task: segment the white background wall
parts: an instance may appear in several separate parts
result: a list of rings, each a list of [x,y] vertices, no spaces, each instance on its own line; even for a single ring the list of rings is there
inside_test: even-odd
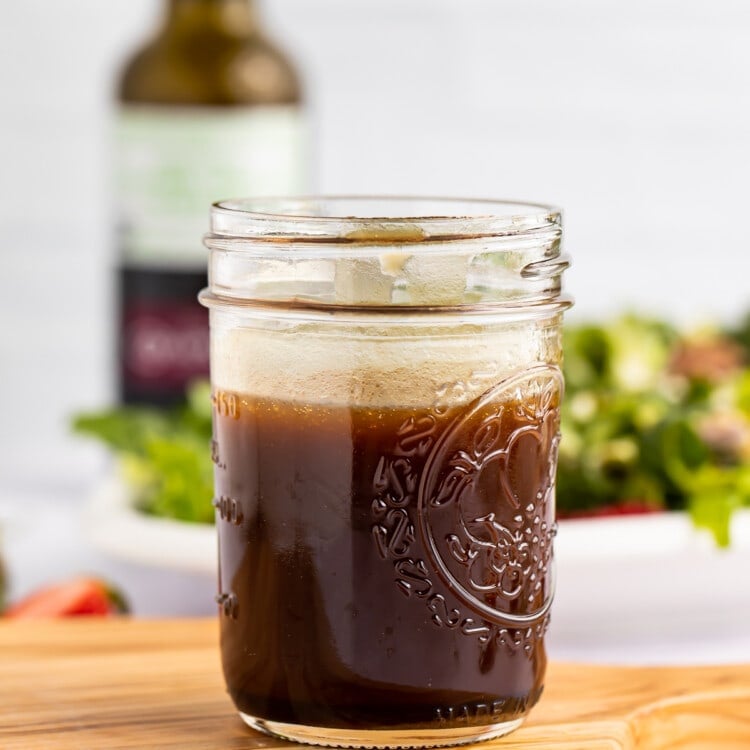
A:
[[[314,119],[318,190],[326,192],[410,192],[533,199],[563,205],[567,216],[567,248],[576,261],[567,281],[578,302],[577,316],[589,316],[630,306],[690,321],[714,315],[729,319],[750,307],[748,216],[750,161],[750,4],[745,0],[630,0],[626,3],[576,0],[264,0],[267,24],[304,69]],[[101,456],[91,448],[68,438],[67,421],[71,411],[101,405],[110,397],[112,253],[107,175],[111,93],[118,64],[158,18],[158,0],[23,0],[0,8],[0,247],[4,267],[0,309],[0,481],[19,485],[30,480],[51,487],[84,487]]]

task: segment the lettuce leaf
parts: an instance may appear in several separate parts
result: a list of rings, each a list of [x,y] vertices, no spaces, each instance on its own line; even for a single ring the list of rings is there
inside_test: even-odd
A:
[[[110,448],[118,459],[125,479],[135,495],[136,503],[145,513],[192,522],[213,523],[214,511],[211,502],[213,491],[213,466],[211,460],[211,405],[209,384],[202,382],[194,385],[188,391],[186,405],[167,411],[144,407],[121,407],[75,416],[72,429],[79,434],[100,440]]]

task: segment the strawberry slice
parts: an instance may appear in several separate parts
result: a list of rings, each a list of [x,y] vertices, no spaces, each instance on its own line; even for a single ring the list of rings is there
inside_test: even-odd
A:
[[[7,608],[4,614],[11,618],[42,618],[89,615],[107,615],[125,612],[127,608],[121,595],[99,580],[88,578],[79,578],[73,580],[43,588]]]

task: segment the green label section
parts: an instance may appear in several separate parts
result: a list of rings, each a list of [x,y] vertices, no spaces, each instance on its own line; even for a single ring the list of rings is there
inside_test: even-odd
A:
[[[195,267],[207,261],[201,239],[208,229],[209,206],[215,201],[235,197],[299,194],[307,191],[307,168],[305,128],[299,107],[240,108],[170,110],[147,107],[124,107],[119,114],[116,133],[116,178],[122,255],[126,261],[144,265]]]

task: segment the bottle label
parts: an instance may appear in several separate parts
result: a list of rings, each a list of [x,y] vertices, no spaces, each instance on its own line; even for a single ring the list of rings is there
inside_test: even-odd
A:
[[[300,109],[294,106],[179,108],[128,105],[120,111],[117,127],[117,186],[122,258],[128,265],[194,268],[205,268],[206,252],[202,244],[202,235],[207,231],[209,206],[217,200],[258,195],[286,195],[304,192],[306,187],[304,148],[304,126]]]
[[[306,192],[305,128],[298,106],[175,108],[131,105],[121,108],[116,131],[120,261],[119,364],[121,398],[126,402],[170,403],[182,399],[186,385],[195,378],[208,375],[208,318],[196,299],[197,292],[206,284],[207,255],[201,239],[208,229],[209,205],[217,200],[256,195],[285,195]]]

